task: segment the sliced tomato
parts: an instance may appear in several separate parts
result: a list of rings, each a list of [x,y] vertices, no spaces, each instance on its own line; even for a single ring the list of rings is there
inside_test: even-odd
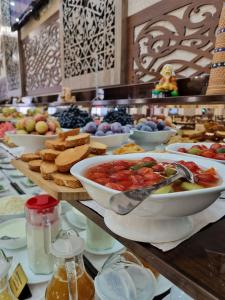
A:
[[[214,154],[216,153],[211,150],[207,150],[205,151],[204,151],[200,154],[204,157],[209,158],[214,158],[216,154]]]
[[[157,183],[161,181],[162,180],[162,176],[156,173],[148,173],[150,174],[145,174],[144,177],[145,180],[148,181],[152,181],[153,183]]]
[[[156,160],[154,158],[150,157],[145,157],[141,160],[144,162],[156,162]]]
[[[110,182],[105,185],[105,186],[112,189],[121,191],[125,191],[125,187],[122,185],[118,183],[117,183]]]
[[[129,178],[129,179],[132,183],[133,184],[137,184],[138,185],[142,183],[143,183],[144,179],[143,176],[136,174],[138,175],[131,175]]]
[[[217,174],[215,169],[214,168],[210,168],[206,170],[205,169],[204,174],[208,174],[215,175],[216,177]]]
[[[225,160],[225,153],[218,153],[215,155],[215,159],[221,160]]]
[[[200,170],[199,166],[195,163],[193,162],[179,161],[176,163],[178,163],[185,166],[186,167],[192,172],[195,173],[199,171]]]
[[[199,184],[200,185],[207,187],[209,187],[214,186],[217,181],[218,181],[218,177],[216,176],[215,175],[202,173],[201,175],[200,173],[195,175],[195,182]]]
[[[187,153],[187,149],[185,148],[179,148],[178,151],[183,153]]]
[[[156,164],[158,165],[154,165],[152,168],[153,171],[156,172],[163,172],[165,170],[163,165],[161,164]]]
[[[94,180],[96,181],[95,182],[100,184],[105,185],[108,183],[109,183],[109,179],[107,178],[98,178]]]
[[[212,144],[210,147],[211,150],[215,151],[223,146],[220,144],[214,143],[216,144]]]
[[[115,173],[114,173],[110,175],[110,179],[114,181],[126,180],[128,176],[129,175],[123,173],[126,171],[126,170],[122,171],[119,172]]]
[[[138,174],[141,175],[149,174],[153,173],[153,170],[151,168],[145,167],[143,167],[138,170],[137,171]]]

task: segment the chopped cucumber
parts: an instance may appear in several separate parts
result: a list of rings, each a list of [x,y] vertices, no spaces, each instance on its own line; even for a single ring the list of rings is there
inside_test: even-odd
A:
[[[166,185],[168,186],[165,186],[161,188],[159,188],[156,192],[155,190],[154,194],[161,194],[172,193],[173,191],[173,189],[171,185]]]
[[[200,189],[204,189],[203,188],[202,186],[195,183],[184,182],[181,184],[181,188],[188,191]]]
[[[142,162],[144,163],[140,163],[129,168],[132,169],[130,170],[136,171],[142,168],[142,167],[146,167],[150,168],[155,165],[155,162]]]
[[[216,153],[225,153],[225,148],[220,148],[216,150]]]
[[[201,150],[197,148],[191,148],[190,150],[189,148],[187,152],[190,154],[198,155],[201,154],[202,150]]]

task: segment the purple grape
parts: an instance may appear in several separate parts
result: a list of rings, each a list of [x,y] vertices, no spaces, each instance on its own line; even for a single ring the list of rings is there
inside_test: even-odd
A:
[[[95,134],[95,136],[105,136],[105,133],[102,131],[98,130]]]
[[[98,131],[103,131],[105,133],[110,130],[110,124],[109,124],[105,122],[103,123],[101,123],[98,127]]]
[[[122,125],[120,123],[116,122],[114,123],[112,123],[111,126],[111,131],[114,133],[121,133],[122,131]]]
[[[125,126],[131,129],[133,128],[133,125],[131,124],[126,124]]]
[[[97,129],[97,127],[95,123],[93,122],[89,122],[89,124],[88,122],[84,128],[85,132],[92,134],[96,134],[95,133]]]
[[[113,135],[113,132],[112,131],[108,131],[107,130],[106,135]]]
[[[160,121],[157,125],[157,127],[159,131],[164,129],[165,125],[166,124],[162,121]]]
[[[138,123],[140,124],[136,125],[136,129],[138,130],[142,130],[141,129],[143,125],[143,123]]]

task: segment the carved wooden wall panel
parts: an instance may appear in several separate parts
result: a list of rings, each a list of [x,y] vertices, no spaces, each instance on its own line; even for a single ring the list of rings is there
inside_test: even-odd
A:
[[[11,96],[19,96],[21,93],[20,71],[19,59],[19,55],[18,42],[17,32],[16,32],[9,35],[4,36],[5,59],[6,73],[7,77],[8,91],[8,95]]]
[[[1,61],[2,69],[0,66],[1,72],[0,71],[1,88],[0,99],[4,99],[13,96],[21,96],[20,66],[19,58],[18,37],[18,32],[11,32],[10,19],[10,0],[1,0],[0,3],[0,45]]]
[[[63,66],[62,70],[63,74],[63,84],[73,89],[93,87],[97,84],[100,85],[119,84],[122,80],[121,72],[122,54],[122,33],[123,35],[122,21],[126,14],[127,5],[127,1],[115,0],[85,0],[63,0],[61,11],[62,25],[62,48]],[[96,76],[95,72],[99,73]]]
[[[59,17],[58,12],[45,22],[36,30],[30,33],[22,42],[22,47],[24,63],[25,85],[25,90],[27,95],[42,95],[52,93],[56,93],[61,91],[61,58],[60,54]]]
[[[216,27],[217,28],[223,0],[175,0],[171,1],[163,0],[158,3],[128,18],[128,82],[146,82],[159,79],[159,73],[162,67],[166,63],[170,63],[174,65],[177,74],[179,78],[194,76],[204,73],[209,73],[209,69],[212,57],[212,52],[214,47]]]

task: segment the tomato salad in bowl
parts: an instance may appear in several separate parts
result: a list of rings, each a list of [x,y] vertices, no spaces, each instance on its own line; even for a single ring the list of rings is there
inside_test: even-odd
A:
[[[151,153],[147,159],[148,153],[133,153],[135,154],[113,155],[97,156],[83,160],[75,164],[71,169],[71,174],[79,180],[87,191],[91,198],[104,208],[110,209],[110,198],[122,190],[148,186],[160,181],[165,177],[171,174],[167,172],[175,172],[169,168],[175,163],[181,162],[193,172],[195,176],[195,181],[194,186],[187,186],[189,183],[182,180],[168,187],[167,190],[157,192],[151,195],[132,212],[142,216],[155,216],[157,215],[169,217],[187,216],[203,210],[213,203],[225,188],[225,166],[217,162],[196,157],[195,161],[190,157],[179,154],[161,153]],[[126,171],[120,178],[122,171]],[[122,165],[120,161],[126,161]],[[140,164],[144,164],[140,169]],[[147,167],[146,163],[150,164]],[[168,165],[168,170],[165,170]]]
[[[188,156],[197,157],[201,157],[207,159],[213,160],[225,164],[225,144],[221,143],[204,143],[198,142],[200,143],[177,143],[171,144],[166,147],[166,151],[171,152],[169,153],[182,154]]]
[[[176,173],[176,171],[174,163],[158,161],[152,157],[144,157],[138,160],[121,160],[108,162],[92,167],[87,170],[85,175],[88,179],[112,189],[120,191],[125,191],[135,189],[139,189],[151,186],[162,181]],[[185,166],[194,174],[195,183],[190,183],[181,179],[170,185],[164,187],[155,192],[156,194],[160,194],[193,190],[216,186],[219,180],[216,170],[214,168],[204,169],[199,166],[194,162],[186,162],[182,160],[175,162]]]

